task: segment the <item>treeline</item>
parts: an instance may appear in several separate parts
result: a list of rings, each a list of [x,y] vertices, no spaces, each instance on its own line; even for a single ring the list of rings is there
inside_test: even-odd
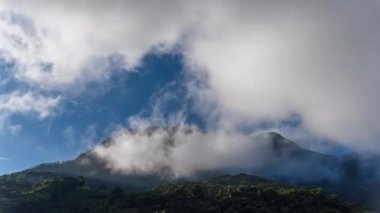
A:
[[[334,196],[329,196],[319,189],[304,189],[284,186],[256,177],[245,175],[222,176],[199,182],[185,182],[160,186],[151,191],[136,193],[127,192],[120,188],[114,188],[110,190],[102,190],[98,188],[90,188],[82,177],[74,178],[70,177],[48,178],[40,182],[31,184],[19,177],[17,181],[10,176],[6,177],[0,177],[0,212],[14,212],[18,213],[49,212],[167,212],[275,212],[354,212],[358,210],[347,204],[342,202]]]

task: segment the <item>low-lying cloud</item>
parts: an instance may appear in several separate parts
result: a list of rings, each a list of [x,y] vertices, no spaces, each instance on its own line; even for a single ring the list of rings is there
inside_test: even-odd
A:
[[[199,172],[227,169],[231,170],[245,168],[245,169],[257,167],[260,163],[260,161],[267,150],[252,142],[250,138],[240,135],[221,132],[206,133],[194,128],[182,126],[168,128],[138,128],[131,130],[127,130],[120,132],[114,136],[109,144],[102,146],[96,146],[94,152],[100,158],[106,160],[108,167],[116,172],[127,174],[158,174],[175,178],[182,177],[190,177],[195,175]],[[254,155],[251,150],[256,150]],[[262,148],[261,153],[257,150]]]
[[[190,126],[182,125],[174,127],[148,127],[141,125],[131,129],[118,131],[110,140],[97,146],[91,151],[91,155],[105,163],[105,167],[115,173],[125,175],[156,175],[166,178],[191,178],[219,174],[247,173],[290,182],[310,182],[324,180],[332,181],[341,179],[348,180],[365,180],[377,177],[376,171],[378,167],[373,160],[365,160],[356,156],[335,157],[313,152],[303,149],[296,144],[275,133],[264,133],[249,135],[237,132],[215,131],[206,132]]]

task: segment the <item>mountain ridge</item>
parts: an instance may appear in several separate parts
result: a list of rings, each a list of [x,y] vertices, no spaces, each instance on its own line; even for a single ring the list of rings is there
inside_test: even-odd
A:
[[[312,187],[321,187],[327,190],[328,193],[337,193],[347,200],[363,204],[367,206],[371,205],[369,199],[373,193],[373,189],[380,186],[380,182],[377,175],[373,174],[372,167],[366,165],[358,155],[333,156],[304,149],[292,141],[275,132],[260,134],[260,137],[269,137],[269,143],[263,144],[269,147],[271,151],[267,161],[262,166],[253,171],[246,171],[248,174],[262,177],[268,179],[295,186]],[[181,178],[175,179],[155,173],[147,174],[126,174],[115,172],[107,166],[107,162],[95,155],[92,149],[81,154],[75,159],[61,163],[52,163],[39,165],[26,171],[30,172],[29,181],[44,179],[39,176],[40,172],[52,176],[83,176],[88,180],[88,184],[97,187],[105,183],[115,186],[120,186],[126,190],[131,191],[144,191],[152,189],[159,185],[171,183],[184,180],[197,180],[202,179],[216,175],[241,173],[237,171],[200,171],[194,179]],[[112,146],[113,138],[109,138],[100,143],[100,146]],[[179,129],[171,128],[167,128],[162,131],[169,131],[169,136]],[[146,132],[148,134],[161,129],[157,128],[153,128]],[[190,132],[197,130],[187,130],[187,134],[193,134]]]

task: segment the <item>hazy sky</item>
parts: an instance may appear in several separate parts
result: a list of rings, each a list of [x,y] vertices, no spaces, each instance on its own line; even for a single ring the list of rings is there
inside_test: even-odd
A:
[[[194,124],[202,128],[220,132],[239,132],[243,134],[275,130],[311,149],[328,152],[338,152],[343,149],[364,150],[379,149],[380,129],[379,120],[380,92],[380,59],[380,2],[376,0],[262,1],[247,0],[227,1],[197,1],[163,0],[157,1],[95,0],[62,1],[32,0],[0,0],[0,173],[15,171],[43,162],[70,159],[121,128],[130,126],[131,120],[143,119],[154,125]]]

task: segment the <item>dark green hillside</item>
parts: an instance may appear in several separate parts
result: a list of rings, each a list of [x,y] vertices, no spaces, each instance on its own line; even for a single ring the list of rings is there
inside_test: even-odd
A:
[[[128,193],[119,188],[108,190],[88,187],[83,178],[61,177],[52,177],[31,183],[25,174],[20,176],[16,175],[0,176],[0,212],[26,212],[30,213],[37,212],[355,212],[352,207],[343,203],[333,196],[328,196],[318,189],[303,189],[285,186],[260,178],[247,175],[221,176],[198,182],[185,182],[174,184],[162,185],[151,191],[138,193]]]

